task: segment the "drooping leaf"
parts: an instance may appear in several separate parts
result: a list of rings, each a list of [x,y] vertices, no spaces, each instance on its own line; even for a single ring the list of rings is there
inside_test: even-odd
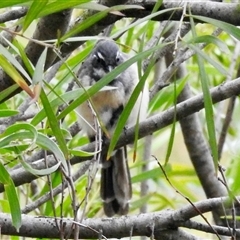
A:
[[[29,82],[31,82],[31,78],[30,77],[26,71],[11,53],[5,48],[0,44],[0,53],[18,70]],[[5,39],[11,47],[15,52],[19,52],[18,51],[15,46]]]
[[[19,86],[21,88],[25,91],[26,91],[33,99],[34,95],[32,91],[29,87],[28,85],[19,73],[7,60],[3,55],[0,55],[0,65],[4,70]]]

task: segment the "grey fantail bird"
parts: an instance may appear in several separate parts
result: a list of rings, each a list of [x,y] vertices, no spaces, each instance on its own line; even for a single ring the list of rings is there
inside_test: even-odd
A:
[[[94,141],[96,133],[95,127],[95,116],[97,115],[104,126],[111,136],[114,130],[119,117],[121,114],[139,80],[137,64],[134,63],[110,82],[109,85],[114,87],[114,89],[99,92],[91,97],[91,103],[94,107],[90,107],[89,102],[85,102],[79,106],[78,110],[80,115],[79,122],[82,128],[88,135],[90,141]],[[132,194],[131,181],[126,153],[126,146],[115,150],[109,160],[106,160],[106,155],[101,156],[102,165],[101,176],[101,188],[100,193],[104,203],[104,211],[107,216],[112,216],[115,214],[123,215],[128,213],[129,204]],[[118,46],[113,40],[99,40],[93,49],[79,69],[77,76],[83,87],[92,86],[108,73],[122,63],[129,59],[128,55],[120,51]],[[130,127],[136,125],[139,113],[140,121],[146,118],[149,97],[147,85],[145,86],[129,116],[126,127]],[[93,114],[93,108],[96,113],[98,114]]]

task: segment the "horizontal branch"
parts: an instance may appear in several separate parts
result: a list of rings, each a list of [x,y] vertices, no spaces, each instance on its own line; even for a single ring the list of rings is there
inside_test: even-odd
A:
[[[173,20],[178,21],[181,19],[183,12],[183,7],[185,2],[187,5],[186,12],[187,14],[204,16],[226,22],[232,24],[236,26],[240,25],[240,16],[238,10],[240,5],[236,3],[227,3],[208,1],[176,1],[176,2],[165,0],[158,10],[158,11],[163,10],[170,10],[152,19],[156,21]],[[127,17],[131,17],[142,18],[151,14],[154,7],[157,1],[134,0],[133,3],[141,6],[145,9],[138,9],[128,10],[124,11]],[[189,18],[185,17],[184,20],[189,22]]]
[[[28,8],[24,7],[23,7],[19,9],[12,9],[14,10],[4,12],[0,14],[0,23],[6,23],[4,22],[15,20],[20,18],[26,15],[26,14],[28,10]]]
[[[187,4],[187,13],[191,11],[191,14],[196,15],[204,16],[230,23],[237,26],[240,25],[240,16],[238,13],[238,4],[230,3],[221,3],[209,1],[197,2],[193,2],[189,1]],[[63,34],[67,28],[61,26],[68,26],[69,20],[68,14],[63,14],[63,19],[58,20],[51,20],[51,16],[54,16],[54,19],[60,14],[56,13],[45,17],[47,20],[44,26],[44,31],[39,31],[36,28],[36,32],[40,32],[39,36],[35,34],[34,38],[39,40],[43,40],[56,38],[56,33],[57,31],[53,29],[57,24],[52,24],[55,22],[60,23],[61,27],[58,26],[58,30]],[[173,20],[179,21],[183,13],[183,5],[178,1],[174,2],[164,1],[160,8],[157,10],[170,10],[163,13],[152,19],[156,21]],[[121,19],[122,17],[112,14],[108,14],[108,16],[75,36],[91,36],[98,35],[103,29]],[[139,1],[131,1],[131,4],[135,4],[143,7],[143,9],[134,9],[122,11],[126,15],[123,17],[142,18],[148,16],[151,14],[156,3],[156,1],[147,1],[143,0]],[[63,44],[61,48],[61,52],[63,57],[68,55],[84,42],[78,41],[76,42],[68,42],[67,44]],[[34,44],[30,43],[26,50],[27,54],[32,61],[36,62],[42,51],[38,51],[39,47],[33,47]],[[13,84],[13,81],[0,69],[0,91],[4,90]],[[25,8],[22,12],[18,11],[19,17],[25,14]],[[50,33],[54,36],[50,37],[44,37],[45,33]],[[53,58],[48,58],[50,63],[51,64],[46,64],[49,68],[52,63]],[[7,19],[4,15],[0,15],[3,19]],[[12,96],[20,91],[20,88],[18,91],[14,92]],[[37,49],[37,54],[35,54],[33,50]],[[64,13],[68,12],[70,13],[72,11],[63,11]],[[188,21],[187,17],[183,20]]]
[[[204,213],[211,211],[217,208],[221,207],[225,204],[229,203],[229,199],[225,197],[213,198],[195,203],[194,206],[189,205],[178,210],[164,210],[159,212],[142,214],[131,216],[125,216],[113,218],[88,219],[84,220],[80,223],[75,223],[80,225],[80,231],[79,238],[84,239],[107,237],[105,238],[120,238],[132,236],[161,236],[161,233],[169,229],[177,228],[193,217],[199,215],[199,212]],[[9,214],[0,213],[0,218],[1,234],[8,235],[15,235],[28,237],[49,238],[58,238],[60,234],[54,218],[44,217],[37,217],[25,215],[22,215],[22,225],[18,233],[11,224],[11,218]],[[64,233],[68,234],[73,232],[72,224],[74,224],[73,219],[67,218],[57,220],[60,227],[60,220],[64,229]],[[227,236],[231,236],[233,230],[229,228],[219,228],[212,226],[215,231],[220,231],[219,234],[223,233]],[[240,230],[236,231],[237,236],[240,236]],[[206,231],[212,232],[213,230],[205,228]]]
[[[176,109],[172,107],[165,111],[161,113],[152,116],[143,122],[140,123],[138,137],[140,139],[151,134],[173,123],[176,110],[176,120],[184,119],[186,117],[194,113],[199,111],[204,108],[203,93],[196,96],[186,100],[176,105]],[[211,89],[210,92],[212,98],[212,102],[216,103],[229,98],[233,96],[236,96],[240,94],[240,78],[235,79],[229,82],[226,82],[218,86]],[[134,127],[126,129],[119,139],[118,143],[115,148],[118,148],[130,144],[134,142],[135,134],[135,129]],[[92,143],[82,149],[85,151],[94,152],[94,144]],[[79,162],[87,158],[74,157],[71,162],[74,163]],[[110,143],[108,142],[105,144],[107,145]]]
[[[221,3],[209,1],[196,1],[198,2],[184,1],[189,3],[187,3],[187,13],[191,12],[192,15],[198,15],[212,18],[218,20],[222,21],[238,26],[240,25],[240,16],[237,11],[238,7],[238,4],[232,3]],[[180,1],[172,2],[165,0],[161,6],[157,11],[165,10],[169,10],[162,14],[161,14],[151,20],[158,21],[162,21],[169,20],[178,21],[181,19],[183,12],[183,5]],[[142,9],[131,9],[122,11],[127,18],[134,18],[138,19],[143,18],[151,14],[157,1],[134,0],[136,1],[131,1],[131,4],[135,4],[144,8]],[[87,29],[76,35],[77,36],[91,36],[98,35],[103,29],[121,19],[122,17],[112,14],[108,14],[108,16],[93,25]],[[70,42],[62,46],[61,51],[64,57],[67,53],[68,54],[74,50],[78,47],[84,43],[77,40],[77,42]],[[189,18],[185,17],[183,21],[189,21]]]
[[[149,118],[145,121],[140,124],[139,129],[139,133],[138,137],[142,138],[155,132],[173,123],[174,119],[175,112],[175,108],[173,107],[159,114],[157,114]],[[229,98],[240,94],[240,78],[236,79],[222,84],[218,86],[211,89],[210,91],[212,98],[213,104]],[[204,108],[203,93],[198,95],[180,103],[176,107],[176,114],[177,120],[182,119],[194,113],[199,111]],[[30,182],[38,177],[26,171],[22,168],[16,169],[10,172],[12,178],[16,186],[18,186]],[[116,147],[117,148],[133,143],[135,135],[135,128],[129,128],[124,131],[120,138]],[[71,164],[75,164],[91,159],[91,157],[84,157],[74,156],[71,160]],[[81,149],[84,151],[91,152],[95,152],[95,143],[91,143]],[[42,161],[35,162],[33,167],[37,169],[41,169],[45,168],[45,163],[42,159]],[[55,163],[55,159],[50,156],[48,158],[48,165],[52,167]],[[0,184],[0,192],[4,192],[4,188],[3,184]],[[106,141],[106,149],[110,141]]]

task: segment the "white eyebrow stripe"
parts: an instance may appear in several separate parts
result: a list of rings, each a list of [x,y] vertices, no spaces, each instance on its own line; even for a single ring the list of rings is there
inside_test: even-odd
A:
[[[119,51],[117,51],[116,57],[117,59],[120,55],[121,57],[121,52]]]
[[[101,53],[100,52],[96,52],[97,57],[105,61],[105,59]]]

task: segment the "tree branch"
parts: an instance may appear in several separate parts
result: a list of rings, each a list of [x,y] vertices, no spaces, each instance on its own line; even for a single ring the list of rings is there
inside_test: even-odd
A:
[[[150,236],[152,237],[159,236],[167,230],[178,229],[179,226],[186,225],[186,221],[194,217],[199,215],[199,212],[204,213],[211,211],[224,205],[228,206],[230,198],[222,197],[220,198],[215,198],[202,201],[195,203],[194,206],[189,205],[178,210],[164,210],[159,212],[142,214],[131,216],[126,216],[115,218],[86,219],[79,223],[80,231],[79,238],[83,239],[96,238],[100,236],[104,238],[119,238],[128,237],[131,232],[131,236]],[[59,238],[59,230],[56,226],[54,218],[44,217],[35,217],[22,214],[22,225],[18,233],[12,225],[11,218],[9,214],[0,213],[0,218],[1,234],[8,235],[13,235],[29,237],[48,238]],[[63,221],[65,228],[64,234],[73,233],[72,225],[74,220],[67,218],[57,219],[58,222]],[[227,236],[231,236],[231,228],[219,228],[212,226],[214,230],[220,234],[224,233]],[[205,228],[204,231],[212,232],[213,230],[209,228]],[[237,230],[235,235],[240,236],[240,230]]]
[[[23,7],[19,9],[16,9],[2,13],[1,15],[0,13],[0,23],[4,23],[10,21],[18,19],[26,15],[28,8],[24,7]]]
[[[191,12],[192,15],[199,15],[212,18],[232,24],[236,26],[240,25],[240,16],[237,11],[238,7],[238,4],[232,3],[222,3],[205,1],[201,2],[200,1],[194,2],[188,1],[187,13]],[[183,8],[179,1],[174,2],[164,1],[158,11],[165,10],[169,10],[169,11],[159,15],[151,20],[158,21],[172,20],[179,21],[183,13]],[[140,0],[142,1],[135,0],[137,1],[131,1],[131,4],[135,4],[143,7],[143,9],[134,9],[122,11],[127,18],[142,18],[150,15],[151,14],[156,3],[156,1],[150,1]],[[76,35],[77,36],[90,36],[97,35],[105,28],[109,25],[121,19],[121,17],[114,15],[110,14],[103,19],[86,30]],[[71,42],[64,45],[61,50],[64,56],[75,49],[80,46],[84,42]],[[189,18],[185,17],[183,21],[189,21]],[[92,16],[90,14],[88,17]]]
[[[139,139],[151,134],[173,123],[175,114],[175,108],[173,107],[159,114],[157,114],[140,123],[138,135]],[[240,94],[240,78],[231,81],[220,85],[211,89],[210,93],[211,93],[213,103],[216,103],[226,99]],[[176,108],[176,112],[177,120],[182,119],[194,113],[199,111],[204,108],[203,93],[177,104]],[[39,177],[34,175],[22,169],[16,169],[10,174],[16,186],[23,185],[21,184],[27,183]],[[126,129],[119,139],[118,143],[115,148],[118,148],[130,144],[134,141],[135,137],[135,130],[132,126],[132,128]],[[91,159],[91,157],[82,157],[74,156],[71,160],[71,164],[75,164]],[[84,151],[91,152],[95,152],[95,143],[91,143],[81,149]],[[45,168],[45,162],[39,161],[35,163],[33,167],[37,169],[41,169]],[[55,159],[50,157],[48,161],[49,166],[53,166],[55,163]],[[0,192],[4,192],[4,186],[0,183]],[[109,139],[106,143],[106,147],[102,151],[106,150],[109,144]]]
[[[190,10],[193,15],[199,15],[209,17],[230,23],[237,26],[240,25],[240,16],[237,11],[238,8],[238,4],[224,3],[211,2],[189,2],[188,5],[187,11]],[[36,30],[34,37],[35,39],[44,40],[57,38],[57,29],[62,33],[64,33],[69,25],[70,14],[71,10],[65,10],[65,11],[47,16],[40,20],[39,26]],[[169,10],[169,11],[154,18],[155,21],[174,20],[180,20],[182,15],[182,8],[179,2],[171,2],[165,1],[158,10]],[[75,36],[90,36],[97,35],[106,27],[122,18],[112,14],[108,14],[108,16]],[[133,3],[141,6],[145,9],[132,9],[123,11],[126,17],[142,18],[149,15],[152,11],[157,1],[134,1]],[[30,42],[26,50],[26,52],[33,64],[35,64],[40,55],[43,50],[41,46],[37,46]],[[78,41],[76,42],[70,42],[62,45],[61,51],[63,57],[66,56],[82,44],[83,42]],[[0,71],[0,92],[4,90],[13,84],[13,81],[2,71]],[[45,67],[51,66],[56,55],[48,58],[48,62]],[[12,96],[20,91],[19,89],[13,93]],[[87,18],[94,14],[90,12]],[[184,17],[185,22],[189,20]]]
[[[62,34],[66,32],[67,28],[69,27],[69,23],[71,15],[72,10],[66,10],[61,12],[55,13],[42,18],[38,23],[35,31],[33,35],[33,39],[44,40],[53,39],[57,38],[58,30]],[[34,66],[44,49],[44,47],[34,42],[30,41],[27,45],[25,50],[26,54]],[[12,79],[0,68],[0,92],[8,88],[14,83]],[[53,62],[56,56],[50,49],[48,52],[47,62],[45,64],[45,68],[48,68]],[[19,88],[10,95],[13,96],[22,90]],[[3,102],[7,99],[4,99],[0,102]],[[6,97],[9,98],[10,96]]]

